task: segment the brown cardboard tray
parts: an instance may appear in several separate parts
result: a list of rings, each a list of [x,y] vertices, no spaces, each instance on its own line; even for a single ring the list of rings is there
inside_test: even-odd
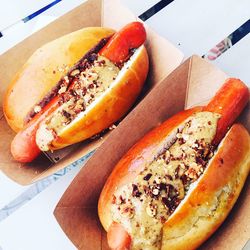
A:
[[[26,185],[39,180],[54,173],[67,166],[101,145],[104,140],[89,140],[56,152],[50,156],[55,158],[58,157],[63,159],[56,163],[51,162],[45,155],[41,155],[38,159],[29,164],[21,164],[15,161],[11,155],[10,150],[10,144],[14,136],[14,132],[9,127],[3,115],[2,106],[4,93],[8,85],[13,77],[19,69],[37,48],[50,41],[61,36],[85,27],[96,26],[104,26],[116,29],[120,28],[126,24],[137,19],[134,15],[117,0],[89,0],[39,31],[29,37],[2,55],[0,57],[0,170],[10,178],[20,184]],[[169,42],[155,33],[155,32],[147,27],[147,40],[146,45],[150,59],[150,70],[146,84],[149,91],[155,86],[179,65],[183,59],[183,54]],[[27,97],[29,96],[28,83],[27,84]],[[66,155],[68,157],[61,158]]]
[[[206,103],[210,99],[223,83],[228,76],[223,72],[197,56],[193,56],[188,59],[168,76],[161,81],[127,117],[121,122],[119,126],[106,140],[102,145],[88,161],[70,185],[57,205],[54,212],[55,217],[66,234],[78,249],[86,249],[90,250],[107,249],[106,235],[99,221],[97,213],[97,204],[100,193],[107,178],[116,164],[126,151],[150,130],[177,112],[189,107]],[[249,227],[250,209],[250,191],[249,182],[248,180],[233,210],[225,222],[219,229],[200,249],[241,250],[249,238],[250,226]],[[249,104],[239,119],[250,131],[250,109]]]

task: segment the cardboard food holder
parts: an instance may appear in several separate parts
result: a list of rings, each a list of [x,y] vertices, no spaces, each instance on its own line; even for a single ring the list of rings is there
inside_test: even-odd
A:
[[[7,124],[3,114],[2,107],[3,96],[6,89],[11,80],[16,73],[37,48],[50,41],[61,36],[85,27],[96,26],[103,26],[118,29],[130,22],[136,20],[136,17],[117,0],[89,0],[36,33],[26,39],[4,54],[0,56],[0,170],[10,178],[19,183],[24,185],[29,184],[52,174],[72,163],[99,146],[105,139],[89,140],[59,151],[54,154],[54,158],[60,157],[65,154],[69,154],[54,165],[44,154],[30,164],[21,164],[16,162],[12,157],[10,151],[10,144],[15,134]],[[147,27],[147,40],[146,45],[150,59],[150,71],[147,80],[146,85],[149,91],[178,66],[183,61],[183,54],[169,42]],[[27,99],[28,97],[28,84],[27,82]]]
[[[207,102],[219,88],[228,76],[223,72],[197,56],[193,56],[187,60],[153,89],[135,109],[122,121],[118,127],[97,150],[84,166],[68,188],[57,205],[54,212],[55,217],[66,234],[78,249],[86,249],[90,250],[107,249],[106,234],[100,224],[97,213],[97,204],[100,193],[108,176],[119,160],[129,149],[133,145],[149,131],[174,114],[188,107]],[[226,221],[220,228],[200,249],[242,249],[249,237],[249,224],[250,200],[246,198],[249,197],[250,193],[249,185],[246,185],[240,197],[238,202]],[[248,105],[240,119],[250,132],[250,108]]]

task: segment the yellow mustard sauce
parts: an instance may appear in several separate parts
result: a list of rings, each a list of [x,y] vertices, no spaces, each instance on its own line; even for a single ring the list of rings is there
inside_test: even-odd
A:
[[[209,112],[198,112],[189,118],[182,127],[182,131],[177,130],[175,140],[169,148],[164,150],[131,182],[117,189],[113,196],[113,202],[111,210],[113,221],[120,222],[131,236],[132,240],[132,244],[131,249],[138,250],[153,250],[161,248],[161,238],[162,226],[184,198],[191,184],[197,180],[204,171],[208,160],[212,157],[214,149],[211,144],[216,133],[217,123],[220,115]]]

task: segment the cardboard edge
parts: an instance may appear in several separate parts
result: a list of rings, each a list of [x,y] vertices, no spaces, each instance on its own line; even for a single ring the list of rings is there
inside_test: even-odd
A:
[[[188,81],[188,90],[185,102],[185,108],[190,108],[196,106],[202,106],[206,104],[214,95],[224,82],[229,76],[219,68],[214,65],[210,62],[204,59],[197,55],[193,55],[191,58],[189,78]],[[199,87],[199,83],[196,79],[202,77],[206,84]],[[206,93],[205,99],[202,99],[199,97],[203,96],[204,90]],[[206,82],[206,75],[209,80],[209,82]],[[204,89],[204,85],[208,86],[208,88]],[[216,74],[216,78],[212,77]]]
[[[84,154],[84,155],[79,158],[77,156],[77,160],[76,158],[71,159],[73,160],[69,162],[65,165],[59,168],[56,172],[52,171],[47,171],[51,169],[51,166],[55,165],[52,162],[51,165],[43,172],[42,172],[38,175],[33,178],[32,179],[31,181],[25,184],[26,185],[32,184],[36,183],[36,182],[48,177],[66,168],[75,163],[79,160],[80,160],[85,157],[86,157],[97,149],[101,144],[98,143],[92,147],[88,149],[87,150]],[[86,162],[84,162],[83,164],[82,162],[82,167],[84,166]],[[70,155],[66,156],[67,157],[71,156]]]
[[[81,231],[88,228],[90,230],[85,230],[86,234],[85,235],[81,235],[75,238],[81,238],[83,237],[87,240],[80,243],[77,239],[73,240],[69,237],[75,234],[70,230],[63,230],[68,238],[78,249],[82,250],[86,249],[86,244],[88,244],[88,250],[102,250],[102,245],[105,244],[105,238],[103,232],[104,231],[99,221],[95,217],[92,212],[95,208],[91,207],[75,207],[73,208],[69,207],[65,207],[61,206],[63,207],[58,207],[54,210],[53,214],[61,228],[65,228],[65,224],[72,223],[72,215],[75,220],[81,220],[86,222],[83,224],[74,224],[73,229],[77,228],[80,232]],[[94,230],[88,227],[89,223],[94,226]],[[90,248],[88,242],[91,241],[93,245]],[[70,217],[67,215],[71,215]]]
[[[176,60],[176,64],[174,68],[171,72],[169,72],[168,76],[171,73],[183,63],[186,61],[184,54],[181,50],[174,46],[174,44],[172,43],[166,38],[158,34],[153,28],[149,26],[144,22],[144,24],[146,28],[151,30],[151,32],[152,32],[159,37],[164,39],[168,44],[169,47],[171,47],[171,50],[174,50],[176,54],[176,58],[178,53],[178,59]],[[158,79],[159,82],[163,81],[165,77],[164,76]],[[138,20],[142,22],[142,20],[138,18]],[[149,46],[150,48],[150,45]]]
[[[100,2],[101,8],[101,26],[103,26],[104,20],[104,0],[100,0],[101,4]]]
[[[190,82],[191,72],[192,68],[193,58],[195,56],[191,56],[190,58],[189,56],[189,67],[187,79],[187,86],[186,90],[185,103],[185,107],[187,107],[187,102],[189,94]]]

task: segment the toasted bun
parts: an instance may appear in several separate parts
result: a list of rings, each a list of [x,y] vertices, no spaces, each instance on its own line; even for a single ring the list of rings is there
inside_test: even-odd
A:
[[[218,150],[210,161],[204,173],[197,182],[192,184],[190,190],[184,199],[163,226],[162,237],[162,249],[195,249],[199,246],[217,229],[227,216],[237,199],[249,172],[250,164],[250,137],[247,131],[242,125],[236,124],[229,131],[219,146]],[[146,164],[152,160],[157,149],[162,147],[163,142],[166,137],[170,139],[172,133],[177,128],[191,115],[200,110],[199,108],[184,111],[176,115],[148,134],[134,146],[127,153],[119,162],[108,179],[101,193],[98,205],[98,211],[101,222],[107,232],[113,221],[111,212],[112,196],[119,187],[131,182],[144,168]]]
[[[153,130],[144,137],[128,151],[120,161],[112,172],[107,181],[102,191],[99,199],[98,208],[99,217],[102,224],[107,232],[112,222],[112,218],[111,213],[109,213],[112,202],[112,195],[118,187],[122,186],[127,183],[134,179],[144,168],[146,164],[151,162],[154,158],[155,154],[162,146],[167,137],[171,137],[171,134],[190,116],[196,112],[203,110],[201,107],[198,107],[183,111],[172,117]]]
[[[111,85],[109,89],[103,93],[103,95],[96,99],[79,117],[69,124],[59,133],[57,138],[52,141],[50,148],[52,150],[58,149],[89,138],[107,128],[124,115],[125,115],[134,102],[141,91],[147,76],[149,66],[148,55],[144,46],[140,46],[127,63],[123,67],[116,79]]]
[[[225,219],[235,203],[238,197],[246,179],[249,173],[250,165],[250,137],[247,131],[242,125],[236,124],[230,130],[219,146],[218,151],[211,160],[206,170],[198,182],[172,215],[163,226],[162,249],[171,249],[175,250],[188,249],[195,249],[205,241],[209,237],[212,235]]]
[[[84,55],[103,38],[108,37],[115,32],[111,29],[99,27],[92,27],[79,30],[59,38],[46,44],[37,50],[28,60],[22,68],[16,75],[10,84],[5,96],[3,106],[5,116],[8,123],[13,130],[17,132],[24,126],[24,119],[30,110],[57,84],[61,77],[65,75],[65,66],[72,67]]]

